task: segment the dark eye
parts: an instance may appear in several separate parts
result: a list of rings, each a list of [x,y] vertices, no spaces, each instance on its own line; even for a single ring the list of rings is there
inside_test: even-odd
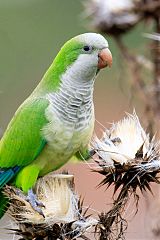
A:
[[[88,52],[92,50],[92,47],[91,46],[87,46],[87,45],[83,47],[83,50],[86,52]]]

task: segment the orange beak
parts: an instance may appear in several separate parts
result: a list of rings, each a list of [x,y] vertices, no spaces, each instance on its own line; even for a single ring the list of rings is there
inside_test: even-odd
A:
[[[98,62],[98,69],[100,69],[104,68],[108,66],[111,67],[112,65],[112,55],[109,49],[108,48],[104,48],[106,49],[103,49],[99,52],[98,57],[99,57]]]

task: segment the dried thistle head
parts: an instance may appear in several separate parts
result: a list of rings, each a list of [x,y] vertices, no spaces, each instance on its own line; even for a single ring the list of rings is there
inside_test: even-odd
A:
[[[149,134],[144,131],[135,112],[132,114],[127,114],[124,119],[112,125],[110,129],[106,129],[101,139],[96,137],[93,141],[93,147],[97,153],[99,159],[94,159],[98,165],[98,171],[96,167],[95,171],[101,174],[105,177],[100,184],[109,186],[113,184],[114,186],[114,194],[119,189],[118,194],[114,196],[113,206],[108,212],[104,212],[99,215],[99,223],[96,227],[96,231],[99,235],[99,239],[105,239],[112,240],[125,239],[125,234],[127,227],[127,221],[124,217],[127,204],[131,198],[131,196],[134,196],[135,206],[138,211],[138,203],[139,197],[136,191],[138,187],[142,191],[147,189],[151,192],[150,182],[154,182],[159,183],[157,174],[160,170],[160,159],[159,144],[154,139],[150,140]]]
[[[86,16],[90,17],[92,26],[102,32],[109,33],[112,35],[115,35],[123,33],[129,30],[138,23],[141,17],[142,16],[135,11],[135,7],[138,1],[140,0],[123,0],[119,1],[115,0],[88,0],[88,1],[84,3],[85,10]]]
[[[7,186],[4,191],[7,196],[10,200],[11,205],[8,212],[14,221],[18,224],[19,228],[15,230],[16,235],[21,235],[25,239],[72,239],[80,236],[83,238],[86,230],[90,228],[98,222],[95,219],[89,218],[82,213],[82,206],[80,201],[78,197],[74,191],[74,179],[73,175],[63,174],[49,174],[44,177],[39,179],[35,187],[35,192],[38,200],[44,205],[43,210],[44,217],[34,210],[21,191],[11,186]]]
[[[135,191],[138,186],[142,190],[148,188],[150,191],[149,182],[159,182],[156,176],[159,171],[160,167],[160,160],[159,143],[156,142],[154,138],[150,141],[149,135],[143,129],[135,112],[133,114],[129,114],[122,120],[117,123],[113,124],[110,129],[106,129],[102,138],[102,139],[95,138],[93,142],[93,146],[96,150],[99,157],[97,161],[100,168],[99,172],[106,176],[102,183],[110,185],[113,183],[115,184],[115,191],[121,186],[132,187]]]

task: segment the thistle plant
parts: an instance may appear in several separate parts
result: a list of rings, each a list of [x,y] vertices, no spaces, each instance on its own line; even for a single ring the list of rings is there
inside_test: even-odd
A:
[[[116,184],[115,179],[119,180],[116,187],[115,185],[115,190],[121,187],[128,189],[135,193],[135,189],[139,188],[143,191],[148,188],[151,192],[152,189],[156,195],[159,195],[158,188],[155,192],[155,188],[148,183],[152,181],[158,183],[157,174],[159,170],[159,148],[158,144],[153,137],[155,133],[160,137],[160,123],[159,119],[160,113],[160,44],[160,0],[123,0],[119,1],[105,0],[89,0],[85,1],[83,14],[88,22],[88,27],[104,34],[109,35],[115,42],[118,50],[125,64],[124,67],[127,71],[127,75],[130,91],[130,100],[136,99],[141,105],[141,116],[143,116],[143,123],[150,134],[150,137],[145,137],[145,142],[143,146],[139,146],[139,150],[133,159],[135,161],[130,161],[122,154],[127,154],[127,157],[132,158],[128,151],[132,149],[132,140],[130,146],[125,145],[125,151],[120,148],[119,138],[114,142],[119,146],[111,150],[118,151],[119,160],[117,163],[117,153],[107,154],[109,146],[104,145],[104,141],[101,140],[96,142],[107,152],[99,152],[99,157],[105,160],[101,161],[100,171],[105,175],[104,181],[109,181],[109,185],[113,183]],[[143,53],[139,48],[137,51],[137,46],[133,49],[130,44],[126,44],[126,36],[135,29],[137,25],[141,25],[141,33],[135,31],[134,35],[137,40],[140,36],[141,38],[139,41],[143,49]],[[159,223],[159,213],[152,214],[153,210],[150,214],[148,221],[150,227],[154,221],[154,227],[150,228],[154,237],[159,237],[160,230]],[[159,202],[153,199],[147,204],[151,209],[159,209]],[[132,184],[123,183],[129,178]],[[106,141],[111,141],[106,133],[105,134]],[[110,165],[106,167],[106,158]],[[136,103],[129,101],[134,107]],[[124,170],[124,166],[128,169],[126,173]],[[157,226],[155,231],[155,222],[158,222]],[[150,41],[143,41],[146,37]],[[110,169],[110,171],[106,173],[106,168]],[[122,173],[117,175],[117,172],[121,172]],[[146,148],[148,154],[146,156]],[[125,160],[124,164],[121,163]],[[137,144],[139,141],[137,138]],[[111,160],[111,154],[113,159]]]
[[[136,206],[138,207],[138,202],[139,198],[138,193],[138,188],[143,193],[148,190],[152,192],[150,184],[151,182],[160,183],[157,175],[160,171],[160,157],[159,142],[156,141],[154,136],[151,140],[149,135],[143,129],[135,112],[132,114],[127,114],[125,118],[116,123],[113,123],[110,129],[106,129],[101,139],[94,137],[93,146],[99,158],[95,160],[99,168],[94,170],[104,176],[104,178],[100,184],[108,187],[112,185],[114,186],[114,194],[118,192],[118,195],[113,202],[113,206],[109,212],[103,212],[99,217],[99,221],[103,224],[98,226],[99,230],[95,229],[100,232],[100,239],[119,239],[123,238],[127,225],[127,219],[124,219],[123,214],[125,211],[126,206],[133,195],[136,202]]]
[[[18,227],[17,229],[9,229],[14,233],[19,236],[21,236],[21,239],[39,239],[52,240],[59,239],[64,240],[71,239],[75,239],[79,237],[86,239],[85,234],[90,228],[97,224],[97,220],[87,216],[85,211],[83,214],[82,207],[82,203],[78,197],[74,190],[74,179],[73,175],[65,174],[49,174],[44,177],[39,179],[35,187],[35,193],[38,200],[42,203],[42,207],[44,216],[43,216],[33,209],[33,208],[27,200],[25,195],[20,190],[15,188],[16,187],[8,186],[6,187],[4,192],[6,196],[10,199],[10,207],[8,213]]]

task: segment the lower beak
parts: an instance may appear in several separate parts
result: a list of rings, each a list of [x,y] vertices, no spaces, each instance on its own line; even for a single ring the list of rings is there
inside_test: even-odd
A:
[[[108,48],[104,48],[106,49],[103,49],[99,52],[98,57],[99,58],[98,61],[98,69],[100,69],[104,68],[108,66],[111,67],[112,65],[112,55],[109,49]]]

